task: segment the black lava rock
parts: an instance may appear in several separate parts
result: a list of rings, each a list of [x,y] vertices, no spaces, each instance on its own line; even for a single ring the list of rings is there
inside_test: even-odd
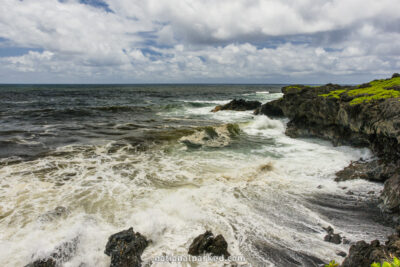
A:
[[[227,251],[228,245],[226,241],[222,235],[219,235],[215,237],[211,231],[206,231],[205,233],[200,235],[194,239],[191,245],[190,245],[188,253],[191,255],[197,255],[195,256],[201,255],[204,253],[209,253],[213,256],[223,256],[227,259],[230,255],[231,254]]]
[[[240,100],[235,99],[233,100],[227,104],[223,105],[219,105],[215,107],[212,111],[212,112],[216,112],[222,110],[234,110],[239,111],[254,110],[260,107],[261,106],[261,102],[257,101],[247,101],[243,99],[238,99]]]
[[[142,253],[148,245],[147,239],[139,233],[135,233],[132,228],[127,229],[129,230],[125,230],[110,236],[105,250],[105,254],[111,257],[111,262],[110,267],[140,267],[142,262],[141,257]]]

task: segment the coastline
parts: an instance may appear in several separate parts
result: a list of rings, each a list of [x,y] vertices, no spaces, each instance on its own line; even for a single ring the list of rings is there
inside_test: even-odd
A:
[[[87,144],[85,140],[75,145],[60,148],[33,160],[3,166],[3,185],[10,184],[13,190],[7,190],[8,194],[15,192],[28,205],[35,201],[34,197],[48,204],[38,205],[26,217],[25,227],[20,227],[17,220],[14,228],[2,224],[8,235],[7,239],[10,250],[26,246],[28,239],[43,243],[34,247],[25,248],[21,254],[15,253],[6,262],[11,266],[19,266],[37,260],[54,259],[48,264],[56,264],[98,266],[109,266],[115,254],[109,249],[103,253],[108,238],[112,235],[130,246],[130,240],[137,240],[138,248],[131,259],[144,265],[151,265],[153,260],[164,253],[168,255],[187,255],[190,243],[198,235],[211,229],[211,235],[206,232],[203,237],[214,236],[220,245],[226,243],[218,235],[223,235],[232,256],[241,256],[247,263],[256,266],[320,266],[330,259],[341,261],[352,243],[358,240],[384,239],[392,230],[381,224],[377,204],[377,195],[383,186],[371,182],[357,179],[339,184],[334,181],[335,173],[360,158],[371,159],[372,154],[368,148],[335,147],[320,138],[293,139],[285,135],[287,119],[253,115],[254,107],[281,97],[280,88],[262,87],[255,88],[235,87],[232,92],[221,90],[216,96],[197,92],[196,87],[188,87],[189,97],[175,99],[177,93],[158,88],[147,93],[158,104],[138,109],[125,103],[135,93],[135,89],[118,92],[110,99],[110,90],[100,91],[105,101],[100,107],[97,102],[88,102],[85,106],[66,104],[68,110],[38,109],[53,120],[63,120],[64,124],[60,136],[65,134],[66,124],[74,125],[75,121],[86,121],[97,128],[67,128],[77,137],[101,131],[96,145]],[[234,97],[247,99],[239,102],[241,112],[232,111],[210,112],[215,105],[227,103]],[[196,254],[212,253],[214,245],[208,248],[208,241],[196,249]],[[5,218],[3,222],[24,218],[15,212]],[[32,185],[31,190],[21,193],[20,185]],[[247,109],[246,105],[249,101],[260,101]],[[141,122],[131,122],[133,113]],[[141,140],[150,142],[141,144],[140,149],[135,145]],[[104,124],[111,117],[116,123]],[[47,168],[62,163],[62,168]],[[25,207],[21,205],[15,208],[25,212]],[[161,124],[169,127],[156,130]],[[117,141],[104,142],[111,137]],[[118,248],[123,255],[124,246]],[[147,220],[154,217],[157,221]]]
[[[378,201],[380,210],[388,219],[390,224],[394,227],[398,224],[400,216],[400,116],[400,74],[394,74],[391,78],[384,80],[377,80],[357,86],[343,86],[332,84],[315,87],[300,85],[287,86],[282,88],[283,97],[265,104],[255,110],[254,114],[275,117],[286,117],[290,120],[287,125],[286,135],[294,138],[303,137],[316,137],[331,141],[334,146],[349,145],[355,147],[369,147],[376,157],[373,161],[358,160],[337,173],[337,182],[353,179],[364,179],[384,184],[384,188],[379,197]],[[399,257],[399,244],[392,244],[399,239],[399,231],[390,237],[385,245],[380,245],[379,241],[373,241],[369,245],[362,240],[351,246],[349,254],[341,266],[345,267],[358,266],[370,266],[374,261],[379,262],[385,260],[391,262],[392,257]]]

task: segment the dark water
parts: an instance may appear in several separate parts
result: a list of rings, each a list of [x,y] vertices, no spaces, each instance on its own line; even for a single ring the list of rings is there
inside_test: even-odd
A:
[[[256,99],[256,92],[280,92],[280,85],[18,85],[1,85],[0,90],[0,136],[0,158],[15,156],[23,158],[30,158],[59,146],[76,144],[101,142],[105,140],[122,140],[133,143],[140,143],[147,139],[158,140],[157,132],[175,128],[206,124],[211,122],[201,122],[201,118],[191,117],[187,120],[170,120],[159,114],[192,107],[213,106],[213,101],[228,101],[234,98]],[[183,113],[176,116],[184,117]]]

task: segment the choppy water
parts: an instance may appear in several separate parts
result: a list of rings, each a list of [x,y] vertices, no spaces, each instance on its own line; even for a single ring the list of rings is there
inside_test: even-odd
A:
[[[63,266],[108,266],[109,258],[103,253],[108,237],[115,232],[131,227],[153,240],[142,256],[145,264],[164,267],[167,263],[154,263],[151,259],[164,253],[168,255],[185,255],[193,238],[208,229],[225,237],[231,254],[244,256],[248,261],[240,263],[256,266],[317,266],[315,258],[341,261],[337,251],[348,251],[349,245],[335,245],[322,241],[325,233],[322,228],[332,224],[336,231],[352,241],[382,239],[390,230],[380,224],[373,201],[383,186],[365,181],[334,182],[334,173],[361,157],[367,159],[372,156],[369,150],[346,147],[334,147],[327,142],[315,139],[292,139],[284,135],[286,119],[276,120],[246,112],[223,111],[216,113],[209,112],[215,105],[225,103],[236,97],[266,102],[281,96],[278,85],[249,85],[79,86],[1,86],[0,92],[0,266],[22,266],[39,257],[49,255],[55,246],[78,237],[78,253]],[[67,211],[56,213],[54,209],[61,206]],[[210,262],[192,266],[211,266]],[[350,188],[355,195],[345,195]]]

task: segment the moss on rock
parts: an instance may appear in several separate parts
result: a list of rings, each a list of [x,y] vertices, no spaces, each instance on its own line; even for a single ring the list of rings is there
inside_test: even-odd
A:
[[[318,96],[325,97],[332,97],[338,99],[344,94],[352,98],[349,105],[354,105],[372,101],[377,100],[389,98],[400,98],[400,90],[395,87],[400,87],[400,77],[394,77],[390,79],[375,80],[367,84],[359,85],[355,87],[349,87],[348,89],[344,89],[331,91],[326,94],[321,94]]]

